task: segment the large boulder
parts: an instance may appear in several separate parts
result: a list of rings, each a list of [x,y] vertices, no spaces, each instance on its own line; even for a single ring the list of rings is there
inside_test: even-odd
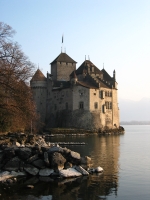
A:
[[[29,157],[27,161],[28,163],[32,163],[34,161],[38,159],[38,154],[34,154],[36,155]]]
[[[24,170],[30,174],[35,176],[36,175],[38,174],[39,170],[40,169],[38,169],[32,165],[28,164],[27,163],[24,167]]]
[[[54,152],[51,156],[50,160],[52,168],[57,172],[59,170],[63,169],[64,168],[64,164],[66,161],[66,159],[62,156],[63,155],[57,152]]]
[[[15,156],[15,148],[11,147],[8,147],[4,149],[4,154],[5,158],[10,159]]]
[[[69,156],[68,158],[71,163],[77,165],[79,165],[81,161],[80,162],[81,159],[80,154],[76,152],[72,151],[70,151]]]
[[[23,160],[27,160],[31,155],[32,152],[30,148],[24,147],[26,148],[19,148],[16,153],[17,153],[18,157]]]
[[[52,169],[46,168],[44,169],[40,169],[39,174],[41,176],[49,176],[55,171]]]
[[[36,167],[40,169],[46,168],[45,167],[45,163],[42,159],[38,159],[32,162],[32,164]]]
[[[50,148],[49,147],[48,154],[50,154],[56,152],[63,153],[63,148],[59,146],[54,146]]]
[[[5,165],[3,168],[4,170],[9,171],[18,171],[20,166],[20,159],[17,157],[13,157],[15,158],[10,159]]]
[[[75,169],[74,168],[70,168],[68,169],[64,169],[59,171],[59,174],[60,176],[65,178],[74,177],[82,176],[82,174]]]

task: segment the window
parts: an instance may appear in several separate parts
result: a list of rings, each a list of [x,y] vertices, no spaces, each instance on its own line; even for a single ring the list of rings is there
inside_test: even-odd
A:
[[[110,97],[112,97],[112,92],[110,92]]]
[[[112,109],[112,102],[110,102],[110,107],[108,108]]]
[[[94,104],[94,108],[97,109],[98,109],[98,102],[95,102]]]
[[[105,93],[105,96],[107,96],[107,90]]]
[[[99,91],[99,97],[102,99],[104,99],[104,91],[102,90],[103,91]]]
[[[84,109],[84,102],[79,102],[79,109]]]
[[[105,102],[106,108],[107,109],[112,109],[112,102],[106,102],[108,101]]]
[[[102,112],[105,113],[106,111],[106,105],[102,105]]]
[[[109,102],[106,101],[105,103],[106,107],[106,109],[109,109]]]

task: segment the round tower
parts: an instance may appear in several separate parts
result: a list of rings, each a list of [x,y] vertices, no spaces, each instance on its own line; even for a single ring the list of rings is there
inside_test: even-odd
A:
[[[30,82],[30,86],[32,90],[33,94],[34,102],[35,100],[36,108],[37,112],[40,117],[41,122],[45,123],[46,111],[46,107],[47,91],[47,82],[46,78],[40,70],[38,69],[35,73]]]

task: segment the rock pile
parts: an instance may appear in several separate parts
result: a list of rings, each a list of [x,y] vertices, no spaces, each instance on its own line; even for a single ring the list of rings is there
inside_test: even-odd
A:
[[[21,144],[17,141],[13,141],[13,145],[0,144],[0,181],[10,178],[18,176],[25,176],[29,175],[36,176],[49,177],[47,176],[54,177],[75,177],[85,175],[89,175],[90,172],[101,172],[104,170],[100,167],[98,167],[97,170],[87,170],[91,164],[91,158],[87,156],[81,157],[79,153],[72,151],[67,148],[63,148],[58,145],[47,143],[45,141],[42,137],[38,137],[35,142],[28,143],[24,144]],[[32,138],[34,141],[33,137]]]

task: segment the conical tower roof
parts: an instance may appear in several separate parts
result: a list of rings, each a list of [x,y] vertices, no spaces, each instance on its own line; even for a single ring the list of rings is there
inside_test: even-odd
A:
[[[34,81],[45,81],[46,79],[46,78],[43,74],[38,68],[31,80],[31,82]]]

